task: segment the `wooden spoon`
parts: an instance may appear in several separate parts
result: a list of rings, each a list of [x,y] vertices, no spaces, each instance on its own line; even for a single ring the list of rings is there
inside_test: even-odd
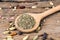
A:
[[[16,28],[22,32],[31,32],[37,29],[42,18],[43,18],[49,15],[54,13],[55,12],[60,10],[60,5],[58,6],[53,8],[49,10],[39,14],[29,13],[25,13],[32,16],[32,18],[33,16],[36,22],[33,28],[31,29],[27,29],[25,30],[20,28],[17,24],[17,22],[19,18],[21,15],[21,14],[16,18],[15,22]]]

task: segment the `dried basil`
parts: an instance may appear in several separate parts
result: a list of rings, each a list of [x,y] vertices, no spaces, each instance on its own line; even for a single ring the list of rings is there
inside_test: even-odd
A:
[[[33,17],[31,15],[25,14],[23,14],[19,17],[18,22],[19,27],[20,27],[24,29],[29,29],[33,28],[34,24],[35,26],[35,21]]]

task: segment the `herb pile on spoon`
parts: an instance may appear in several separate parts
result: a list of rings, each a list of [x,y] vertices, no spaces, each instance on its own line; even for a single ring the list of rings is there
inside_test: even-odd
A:
[[[35,23],[35,22],[34,18],[30,15],[26,14],[22,14],[19,18],[17,24],[18,22],[18,26],[24,29],[30,29],[34,27]]]

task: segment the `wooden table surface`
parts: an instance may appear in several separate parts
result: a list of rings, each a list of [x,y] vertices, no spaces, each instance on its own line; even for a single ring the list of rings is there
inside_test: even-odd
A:
[[[30,37],[29,40],[32,40],[32,39],[34,36],[39,34],[40,35],[40,34],[43,34],[44,32],[48,33],[49,35],[48,37],[51,37],[54,38],[55,40],[60,40],[60,12],[56,12],[55,14],[51,15],[43,19],[41,22],[44,22],[42,23],[42,26],[41,25],[42,29],[38,33],[35,33],[33,32],[33,33],[29,33],[27,34],[26,33],[22,35],[19,35],[18,34],[15,36],[13,38],[16,40],[22,40],[24,36],[25,37],[26,35],[30,35]],[[35,9],[27,9],[26,7],[25,9],[17,9],[14,12],[13,9],[2,9],[0,10],[0,15],[7,15],[5,16],[6,18],[10,18],[10,15],[14,15],[14,18],[16,18],[20,13],[28,13],[29,12],[29,13],[32,12],[32,13],[40,13],[46,11],[47,10],[40,7],[45,7],[48,6],[48,7],[51,7],[51,5],[49,4],[49,2],[40,2],[38,3],[38,8],[35,8]],[[0,40],[3,40],[3,38],[5,38],[7,36],[2,33],[8,28],[9,28],[9,20],[8,19],[5,19],[3,18],[2,19],[0,18]],[[10,2],[3,2],[2,3],[0,2],[0,9],[1,7],[6,7],[6,8],[9,8],[10,6],[15,6],[18,5],[18,4],[21,5],[21,3],[10,3]],[[53,0],[54,6],[56,6],[60,4],[60,1],[58,0],[54,2]],[[27,3],[25,5],[27,5],[28,8],[28,5],[32,6],[32,5],[35,5],[33,3],[28,3],[28,4]],[[44,4],[41,6],[41,4]],[[40,40],[40,38],[38,40]],[[3,17],[5,17],[3,16]],[[13,21],[15,20],[15,19]],[[23,5],[24,5],[24,4]],[[46,5],[45,4],[46,4]],[[37,11],[36,10],[37,10]],[[47,40],[48,40],[48,39]]]

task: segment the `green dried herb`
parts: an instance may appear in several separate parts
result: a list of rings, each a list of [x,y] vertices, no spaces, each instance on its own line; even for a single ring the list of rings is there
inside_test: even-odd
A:
[[[20,28],[21,27],[24,29],[29,29],[33,28],[34,24],[35,26],[35,21],[33,17],[30,15],[26,14],[22,14],[18,20],[18,24]]]

